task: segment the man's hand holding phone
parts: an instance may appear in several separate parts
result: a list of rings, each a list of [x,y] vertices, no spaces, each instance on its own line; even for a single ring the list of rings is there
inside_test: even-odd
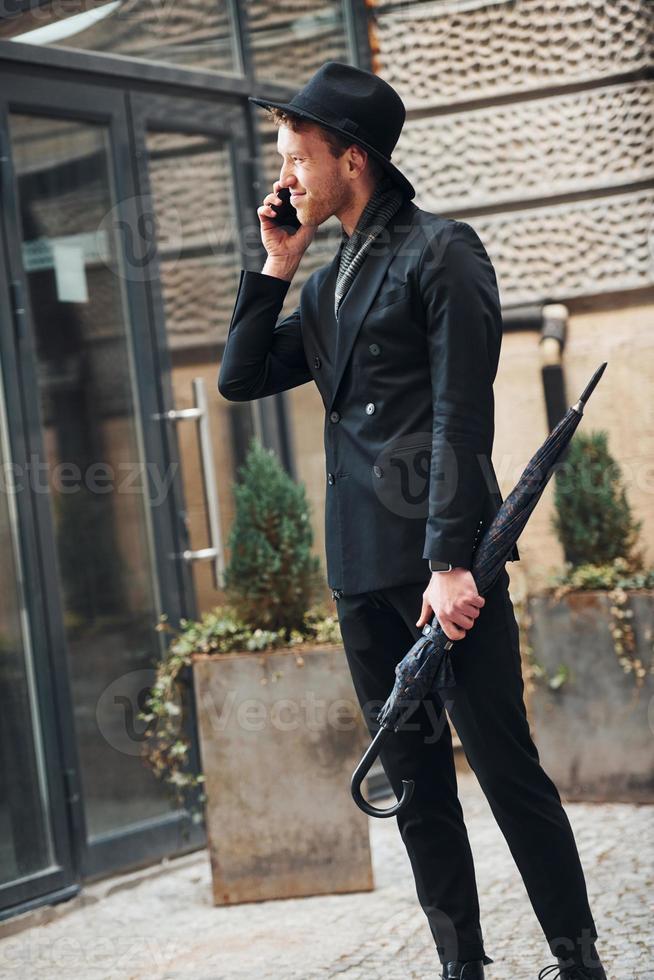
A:
[[[264,198],[264,203],[256,210],[260,221],[262,243],[268,255],[262,271],[265,274],[271,275],[291,281],[299,265],[303,255],[315,235],[316,227],[300,224],[295,233],[290,233],[272,206],[274,204],[279,206],[284,203],[278,192],[283,187],[279,180],[273,183],[274,190]]]

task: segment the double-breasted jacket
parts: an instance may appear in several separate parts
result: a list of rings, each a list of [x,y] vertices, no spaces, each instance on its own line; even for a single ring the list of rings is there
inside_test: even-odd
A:
[[[219,393],[233,402],[256,399],[314,381],[324,404],[325,496],[325,535],[328,585],[349,595],[428,579],[430,558],[469,568],[475,543],[503,502],[491,459],[494,435],[494,383],[501,348],[502,316],[495,271],[481,239],[469,223],[429,213],[407,199],[371,248],[334,316],[334,293],[340,253],[311,274],[303,285],[297,309],[279,319],[290,282],[264,273],[242,270],[218,380]],[[520,560],[516,546],[508,560]]]

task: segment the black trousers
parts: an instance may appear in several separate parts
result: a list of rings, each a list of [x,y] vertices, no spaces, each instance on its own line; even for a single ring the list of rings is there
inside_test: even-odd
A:
[[[588,947],[597,937],[577,847],[556,786],[543,769],[530,732],[524,701],[518,627],[508,589],[509,577],[506,568],[488,594],[473,628],[450,650],[457,686],[436,691],[420,704],[403,727],[388,740],[379,757],[398,799],[403,778],[416,781],[411,802],[395,817],[412,866],[419,901],[426,914],[441,962],[485,957],[473,858],[458,796],[450,729],[444,711],[448,712],[461,741],[467,759],[480,784],[520,872],[533,907],[553,955],[563,957]],[[371,736],[377,732],[376,714],[393,687],[395,666],[422,632],[416,625],[430,572],[423,582],[337,597],[338,616],[353,684]]]

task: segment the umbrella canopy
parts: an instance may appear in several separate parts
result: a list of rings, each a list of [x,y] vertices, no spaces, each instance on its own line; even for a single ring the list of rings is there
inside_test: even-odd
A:
[[[504,501],[473,553],[471,572],[480,596],[488,593],[497,580],[506,561],[557,466],[564,455],[583,414],[584,407],[607,366],[605,361],[595,372],[579,399],[565,414],[527,465],[515,487]],[[361,783],[378,755],[385,740],[398,729],[431,690],[455,686],[455,680],[450,654],[454,641],[449,639],[434,616],[432,623],[424,626],[423,633],[395,668],[396,679],[392,692],[376,716],[380,728],[353,775],[351,785],[352,794],[358,806],[372,816],[385,817],[397,814],[410,800],[414,786],[413,781],[404,780],[401,800],[391,808],[379,809],[372,806],[361,795]]]

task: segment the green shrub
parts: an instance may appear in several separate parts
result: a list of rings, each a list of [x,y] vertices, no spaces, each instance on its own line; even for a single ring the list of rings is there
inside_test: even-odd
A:
[[[572,439],[564,465],[557,473],[555,485],[555,514],[552,520],[552,525],[564,550],[567,562],[573,567],[584,565],[600,566],[609,564],[617,558],[624,558],[629,568],[642,568],[643,559],[641,554],[634,554],[634,548],[643,522],[634,520],[622,481],[621,469],[608,450],[606,431],[597,431],[589,434],[579,433]]]
[[[250,626],[273,632],[284,630],[289,637],[293,630],[302,630],[305,615],[320,584],[320,560],[312,554],[313,535],[304,485],[293,482],[272,452],[253,439],[245,463],[240,470],[242,482],[234,488],[236,512],[229,539],[231,558],[225,577],[226,596],[239,618]]]

